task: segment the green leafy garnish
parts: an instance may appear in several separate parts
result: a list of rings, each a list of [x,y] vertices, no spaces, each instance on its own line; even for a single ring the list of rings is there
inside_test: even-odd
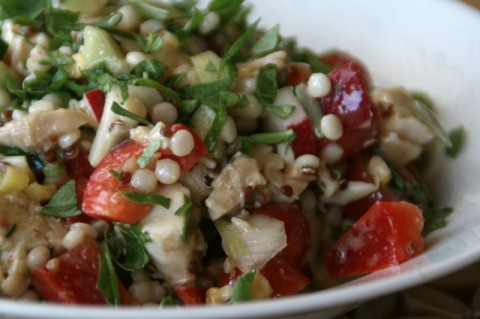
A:
[[[251,144],[271,144],[286,143],[290,143],[294,141],[296,137],[296,132],[292,129],[285,131],[281,132],[267,133],[260,133],[254,134],[247,136],[239,136],[240,141]]]
[[[92,24],[98,27],[103,28],[113,28],[117,26],[121,21],[123,16],[120,12],[115,12],[107,16],[102,17],[98,20],[93,23]]]
[[[8,44],[2,39],[0,39],[0,60],[4,60],[3,59],[8,49]]]
[[[422,234],[424,236],[426,236],[434,231],[446,227],[447,223],[446,217],[454,210],[450,207],[443,207],[441,208],[433,207],[425,210],[423,213],[425,220],[424,229],[423,227]]]
[[[191,14],[190,18],[186,24],[184,26],[182,30],[185,32],[190,32],[196,29],[200,26],[203,21],[205,14],[197,8],[193,8]]]
[[[100,260],[99,273],[97,285],[99,289],[107,301],[111,305],[120,305],[121,301],[116,272],[113,263],[110,251],[106,239],[102,243],[100,247]]]
[[[143,37],[139,37],[140,42],[140,46],[146,54],[149,54],[159,50],[163,45],[164,42],[163,37],[157,35],[152,33],[151,33],[147,35],[149,36]]]
[[[281,119],[285,120],[286,119],[294,112],[295,108],[293,105],[280,105],[268,104],[266,105],[265,106],[265,111],[269,112],[269,113],[273,114]]]
[[[234,287],[233,293],[233,297],[232,299],[233,303],[238,303],[242,302],[247,301],[249,300],[251,291],[256,274],[256,273],[255,269],[251,271],[244,274],[239,277],[238,278]],[[281,280],[281,278],[278,279]]]
[[[120,181],[123,181],[123,171],[117,171],[112,169],[108,171],[110,172],[110,174]]]
[[[164,63],[157,60],[147,60],[139,63],[135,66],[134,71],[136,76],[140,78],[140,77],[149,78],[147,79],[157,80],[161,78],[165,74],[169,67]]]
[[[164,207],[168,209],[170,206],[171,199],[163,196],[159,194],[149,194],[128,190],[122,190],[116,189],[123,197],[132,202],[147,205],[159,205]]]
[[[169,296],[164,297],[160,303],[160,307],[163,308],[170,307],[175,305],[175,302],[172,296],[168,295]]]
[[[271,52],[275,50],[278,45],[279,41],[279,35],[280,27],[278,24],[264,34],[253,46],[251,50],[252,52],[252,56],[255,57],[261,56]]]
[[[209,4],[208,11],[215,12],[219,14],[223,23],[227,23],[231,20],[240,12],[242,8],[243,0],[212,0]]]
[[[153,125],[151,122],[142,117],[138,116],[138,115],[131,112],[122,107],[116,102],[112,103],[111,111],[119,115],[127,117],[147,126],[148,126],[152,127]]]
[[[142,169],[146,167],[153,157],[161,147],[161,140],[157,139],[155,139],[150,141],[148,145],[142,154],[138,159],[137,161],[137,165]]]
[[[133,271],[141,269],[145,267],[149,260],[149,257],[144,246],[144,243],[150,240],[148,234],[143,232],[138,224],[134,224],[129,227],[119,224],[115,226],[119,230],[123,237],[122,244],[108,245],[112,256],[116,264],[121,268],[127,271]],[[113,257],[115,256],[121,256],[121,259]],[[120,251],[115,251],[120,249]]]
[[[274,103],[278,88],[277,77],[277,66],[274,64],[267,64],[260,69],[257,79],[257,83],[255,93],[255,95],[259,102],[265,104],[270,104]]]
[[[62,54],[57,50],[50,52],[50,58],[49,63],[54,66],[59,67],[73,64],[75,62],[73,58],[72,57],[68,55]]]
[[[169,11],[165,9],[150,3],[144,1],[134,0],[130,0],[128,1],[135,9],[135,10],[145,17],[158,20],[163,21],[170,17],[170,13]]]
[[[22,17],[31,19],[35,19],[41,15],[49,6],[49,0],[24,0],[20,1],[14,0],[0,0],[0,5],[1,9],[0,16],[2,19],[15,18]]]
[[[161,94],[167,101],[179,101],[181,100],[179,94],[175,91],[168,87],[156,81],[150,79],[142,78],[143,79],[138,79],[133,81],[131,84],[138,86],[151,87],[157,89]]]
[[[78,207],[78,203],[75,184],[75,180],[69,180],[66,184],[62,186],[50,200],[43,208],[41,212],[45,215],[63,218],[71,217],[80,215],[82,212]]]
[[[188,196],[184,195],[184,203],[179,207],[175,213],[175,215],[184,217],[184,225],[182,230],[181,239],[182,243],[187,243],[190,237],[193,233],[195,229],[196,225],[196,222],[192,212],[192,208],[193,204],[191,200]]]
[[[194,99],[197,100],[202,101],[207,98],[221,91],[226,91],[230,88],[233,83],[234,79],[230,78],[225,78],[227,79],[222,79],[214,81],[207,83],[202,83],[190,86],[185,88],[185,92]]]
[[[445,148],[445,151],[447,155],[453,158],[455,158],[459,153],[463,147],[463,146],[465,142],[466,135],[465,130],[463,127],[459,127],[450,131],[448,135],[451,142],[451,146]]]

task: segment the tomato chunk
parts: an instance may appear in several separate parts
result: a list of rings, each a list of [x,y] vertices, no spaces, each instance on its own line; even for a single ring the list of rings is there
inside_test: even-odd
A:
[[[134,190],[133,186],[120,180],[111,173],[111,169],[121,173],[124,164],[131,158],[136,159],[143,153],[145,146],[132,140],[127,140],[112,150],[100,163],[95,169],[91,176],[85,188],[82,206],[82,210],[88,215],[95,218],[111,221],[116,221],[129,224],[135,223],[144,217],[151,210],[151,205],[147,205],[133,202],[123,197],[117,190]]]
[[[32,277],[32,284],[35,289],[44,300],[48,301],[71,304],[107,304],[107,302],[97,286],[99,270],[100,251],[96,243],[92,240],[87,240],[58,257],[58,266],[51,270],[44,266],[33,272]],[[129,293],[122,283],[119,281],[119,287],[122,304],[127,305],[137,304],[137,302]]]
[[[270,203],[270,204],[251,210],[255,213],[266,215],[270,217],[275,218],[284,222],[285,229],[287,240],[287,245],[277,256],[283,258],[286,262],[295,267],[297,267],[301,264],[306,253],[310,245],[310,232],[307,220],[298,207],[294,205],[285,203]]]
[[[415,205],[404,201],[392,202],[377,201],[364,216],[359,219],[338,241],[325,255],[325,264],[331,276],[336,277],[344,277],[364,274],[399,264],[423,252],[424,243],[421,234],[424,222],[422,211]]]
[[[304,120],[298,123],[290,125],[286,128],[290,129],[294,129],[296,134],[296,139],[292,142],[291,146],[296,158],[305,154],[310,154],[317,155],[317,139],[314,133],[309,119],[305,118]]]
[[[175,294],[176,293],[184,305],[197,305],[204,304],[205,302],[205,293],[201,289],[197,287],[181,286],[178,286],[174,287]]]

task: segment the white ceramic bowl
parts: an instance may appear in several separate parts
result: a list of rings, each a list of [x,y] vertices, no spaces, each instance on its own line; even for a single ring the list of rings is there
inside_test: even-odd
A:
[[[455,210],[449,219],[448,227],[428,237],[426,253],[400,266],[375,273],[335,288],[290,298],[232,306],[167,309],[138,308],[130,309],[58,306],[50,304],[29,304],[0,299],[0,318],[79,318],[125,319],[138,318],[182,318],[187,319],[212,318],[328,318],[368,299],[420,284],[459,269],[480,259],[480,138],[480,94],[480,13],[459,2],[451,0],[391,0],[387,1],[371,0],[262,0],[255,3],[256,8],[253,17],[262,16],[262,26],[271,26],[280,22],[283,34],[297,37],[299,43],[319,51],[336,48],[348,51],[364,61],[372,75],[375,85],[382,86],[401,85],[429,93],[440,109],[441,118],[448,130],[461,124],[467,129],[469,137],[462,154],[454,161],[443,160],[435,167],[436,192],[445,204],[453,206]]]

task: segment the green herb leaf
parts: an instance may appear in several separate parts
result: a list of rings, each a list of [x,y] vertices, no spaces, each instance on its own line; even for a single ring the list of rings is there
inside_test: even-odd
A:
[[[100,247],[100,260],[99,273],[97,285],[99,289],[107,301],[111,305],[120,305],[121,301],[116,272],[113,264],[112,259],[106,239],[102,243]]]
[[[260,69],[258,74],[255,95],[259,102],[263,104],[270,104],[274,103],[277,93],[278,89],[277,76],[277,64],[267,64]]]
[[[114,252],[114,249],[119,249],[118,245],[109,246],[109,248],[112,252],[111,256],[122,255],[122,260],[114,259],[115,263],[121,268],[127,271],[133,271],[141,269],[145,267],[149,260],[149,257],[143,244],[149,240],[148,234],[144,233],[141,229],[140,225],[134,224],[129,227],[119,224],[115,226],[120,232],[124,240],[124,246],[121,252]]]
[[[278,45],[279,41],[279,36],[280,26],[277,24],[271,29],[262,36],[254,45],[251,50],[252,52],[252,56],[255,57],[261,56],[271,52],[275,50]]]
[[[425,221],[424,227],[422,231],[422,236],[426,236],[436,230],[443,228],[448,224],[446,219],[449,214],[454,210],[450,207],[446,207],[440,208],[434,207],[428,209],[423,212],[423,214]]]
[[[181,239],[182,243],[187,243],[190,237],[193,233],[195,231],[196,225],[196,221],[194,217],[191,209],[193,205],[193,203],[192,202],[188,196],[184,195],[184,203],[179,207],[175,213],[175,215],[184,217],[184,225],[182,230]]]
[[[62,186],[50,200],[43,208],[41,212],[45,215],[63,218],[71,217],[80,215],[82,212],[78,207],[78,203],[75,184],[75,180],[69,180],[66,184]]]
[[[137,161],[137,165],[142,169],[146,167],[153,157],[161,147],[161,140],[157,139],[155,139],[150,141],[147,147]]]
[[[155,88],[160,91],[160,92],[164,98],[168,101],[180,101],[181,99],[178,93],[173,90],[170,88],[156,81],[149,79],[142,78],[144,79],[139,79],[132,82],[133,85],[140,86],[150,87]]]
[[[293,105],[280,105],[268,104],[266,105],[265,106],[265,111],[269,112],[269,113],[273,114],[283,120],[287,119],[290,115],[294,112],[295,108]]]
[[[111,108],[112,112],[113,112],[119,115],[127,117],[147,126],[153,126],[153,124],[149,121],[144,118],[137,115],[127,110],[122,107],[116,102],[114,102]]]
[[[220,63],[219,72],[221,72],[228,62],[230,62],[240,50],[243,47],[250,41],[253,36],[255,32],[260,19],[258,19],[248,27],[242,35],[228,48],[223,57]]]
[[[205,71],[212,72],[216,72],[217,70],[216,66],[215,66],[211,60],[207,63],[207,64],[205,68]]]
[[[62,54],[57,50],[50,52],[50,61],[49,61],[52,66],[56,66],[57,67],[69,65],[73,64],[75,62],[73,58],[70,56],[63,54]]]
[[[137,64],[134,69],[135,75],[138,77],[145,77],[149,79],[155,80],[159,80],[166,72],[168,70],[169,66],[157,60],[149,60],[143,61]]]
[[[447,155],[453,158],[455,158],[459,153],[463,147],[466,137],[465,129],[463,127],[459,127],[455,129],[451,131],[450,131],[448,135],[451,142],[451,146],[445,148],[445,151]]]
[[[293,61],[307,64],[311,67],[313,72],[317,73],[318,72],[326,74],[330,72],[333,68],[327,64],[323,63],[317,54],[307,49],[302,48],[298,48],[295,39],[289,38],[282,44],[285,48],[290,59]]]
[[[46,26],[49,33],[53,35],[60,30],[71,31],[76,30],[80,30],[81,26],[78,24],[76,22],[79,16],[79,12],[75,12],[67,10],[58,9],[50,8],[46,17]]]
[[[135,9],[138,12],[145,17],[158,20],[163,21],[170,17],[170,13],[168,10],[147,2],[138,0],[129,0],[128,3],[132,5]]]
[[[116,189],[123,197],[132,202],[148,205],[159,205],[164,207],[168,209],[170,206],[171,199],[163,196],[159,194],[150,194],[142,193],[130,190],[122,190]]]
[[[203,21],[205,14],[197,8],[196,7],[192,9],[192,12],[190,18],[183,28],[183,31],[188,32],[190,32],[196,30],[200,26]]]
[[[160,303],[160,306],[161,308],[165,308],[170,307],[175,305],[175,304],[174,300],[172,296],[168,295],[169,296],[164,297]]]
[[[244,274],[239,277],[238,278],[234,287],[233,293],[233,297],[232,299],[233,303],[240,303],[249,300],[251,291],[256,274],[256,273],[255,269],[251,271]]]
[[[212,0],[209,4],[207,11],[216,12],[220,15],[221,19],[224,24],[228,22],[234,18],[241,10],[243,2],[243,0]]]
[[[253,134],[249,136],[239,136],[240,141],[251,144],[271,144],[286,143],[290,143],[294,141],[296,137],[296,132],[292,129],[285,131],[281,132],[267,133],[261,133]]]
[[[156,51],[157,51],[162,47],[164,42],[163,37],[160,36],[149,32],[148,36],[139,38],[141,45],[140,45],[142,49],[146,54],[150,54],[155,52]]]
[[[182,100],[178,109],[178,113],[179,115],[178,117],[179,121],[184,123],[188,121],[191,116],[195,111],[200,104],[199,101],[195,100]]]
[[[233,83],[234,79],[230,78],[225,78],[227,79],[222,79],[214,81],[207,83],[203,83],[190,86],[185,88],[185,92],[194,99],[201,101],[215,94],[220,91],[226,91],[230,88]]]
[[[122,181],[123,179],[123,171],[118,171],[111,169],[110,171],[109,169],[110,174],[116,178],[117,180]]]
[[[4,155],[5,156],[15,156],[22,155],[26,157],[30,168],[35,172],[41,172],[44,168],[46,166],[44,162],[42,161],[41,157],[35,154],[28,153],[18,148],[4,145],[0,144],[0,154]]]
[[[20,1],[16,0],[0,0],[1,13],[0,16],[4,19],[20,17],[26,17],[34,19],[40,16],[48,7],[50,0],[24,0]]]
[[[105,16],[94,22],[93,25],[94,25],[101,28],[113,28],[117,26],[121,21],[123,16],[120,12],[115,12],[107,16]]]

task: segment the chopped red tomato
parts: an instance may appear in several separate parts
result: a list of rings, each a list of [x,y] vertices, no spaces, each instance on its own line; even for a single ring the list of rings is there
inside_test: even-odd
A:
[[[251,212],[265,215],[283,221],[287,239],[287,246],[276,256],[283,258],[286,262],[295,267],[300,266],[307,251],[310,246],[310,232],[307,220],[298,207],[294,205],[285,203],[272,203],[259,208],[254,208]]]
[[[120,194],[117,190],[135,190],[129,183],[121,180],[114,176],[111,171],[121,172],[126,162],[131,158],[136,159],[143,153],[145,146],[132,140],[127,140],[113,149],[100,163],[95,169],[91,176],[85,188],[82,206],[82,210],[88,215],[95,218],[111,221],[116,221],[129,224],[135,223],[144,217],[151,210],[151,205],[147,205],[133,202],[127,199]]]
[[[205,302],[205,295],[204,291],[197,287],[179,286],[175,286],[174,289],[175,293],[176,293],[184,305],[197,305],[204,304]]]
[[[404,201],[394,202],[387,202],[377,201],[366,214],[361,217],[337,242],[325,255],[325,264],[331,276],[336,277],[343,277],[359,275],[394,266],[422,253],[424,245],[421,233],[424,222],[422,211],[415,205]]]
[[[104,110],[105,100],[105,93],[101,90],[97,89],[84,93],[84,98],[86,101],[87,107],[89,107],[91,112],[95,117],[99,122],[101,118]]]
[[[88,215],[92,217],[109,221],[115,221],[130,224],[136,223],[150,212],[152,205],[143,204],[132,202],[121,195],[117,190],[137,190],[130,185],[128,180],[121,180],[112,174],[112,170],[120,173],[128,160],[139,158],[145,149],[146,145],[131,140],[127,140],[113,149],[99,164],[91,175],[84,192],[84,198],[82,204],[82,210]],[[193,135],[195,146],[191,153],[185,156],[175,156],[170,149],[160,150],[161,157],[174,159],[178,162],[183,171],[188,171],[194,165],[207,153],[207,149],[205,145],[195,133],[183,124],[174,124],[166,128],[169,137],[179,130],[187,130]]]
[[[32,275],[32,284],[43,300],[48,301],[71,304],[107,304],[107,302],[97,286],[99,271],[99,267],[100,253],[99,248],[93,240],[87,240],[74,248],[57,257],[57,264],[51,268],[44,266],[34,271]],[[121,300],[122,304],[127,305],[137,304],[137,302],[130,294],[123,284],[119,281],[119,287]]]
[[[294,129],[296,134],[296,139],[292,142],[291,146],[296,158],[297,157],[306,154],[310,154],[317,155],[317,139],[314,133],[309,119],[305,118],[304,120],[298,123],[294,124],[288,126],[287,129]]]

